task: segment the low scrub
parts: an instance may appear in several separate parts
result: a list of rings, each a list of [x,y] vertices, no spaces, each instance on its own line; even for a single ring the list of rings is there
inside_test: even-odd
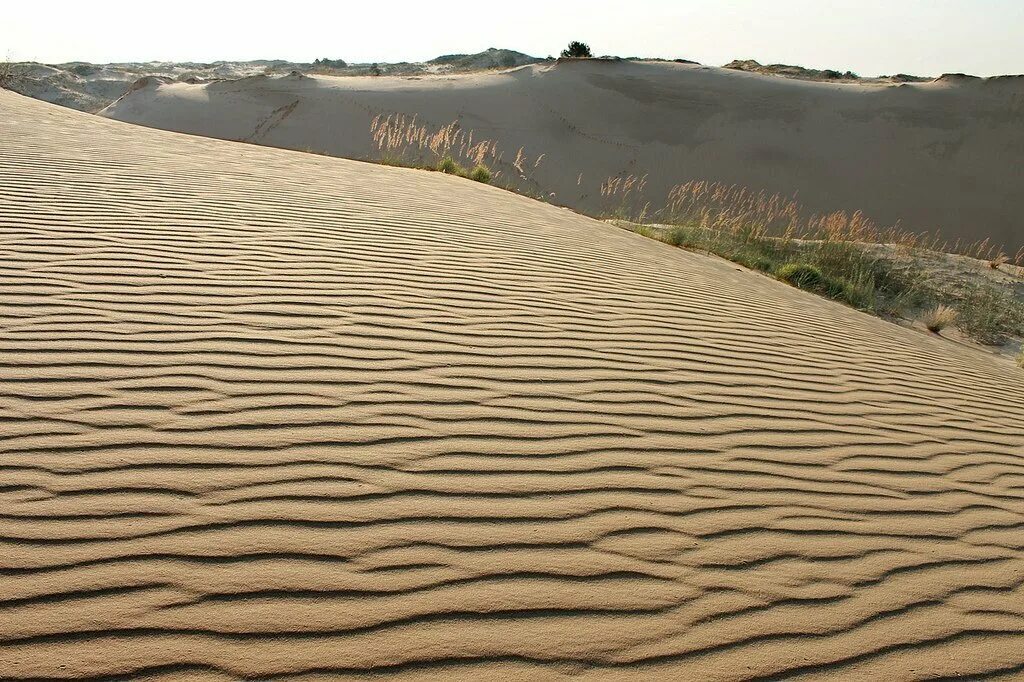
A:
[[[723,230],[684,225],[671,227],[640,226],[627,223],[628,228],[672,245],[717,255],[800,288],[883,317],[921,320],[926,327],[936,333],[954,325],[969,337],[986,344],[1003,344],[1009,337],[1024,335],[1024,304],[1007,291],[993,285],[980,285],[966,292],[951,292],[933,282],[927,271],[911,257],[901,261],[886,256],[887,250],[875,244],[829,239],[810,240],[768,236],[762,232]]]
[[[639,229],[631,223],[626,227],[673,245],[714,254],[801,288],[880,316],[910,320],[919,319],[936,332],[955,324],[963,333],[984,344],[1002,344],[1010,337],[1024,335],[1024,301],[1018,300],[1006,288],[985,280],[982,272],[977,279],[986,283],[965,291],[935,277],[923,255],[953,252],[964,253],[998,268],[1010,261],[998,248],[985,241],[966,246],[944,244],[936,238],[906,232],[897,227],[879,228],[862,214],[841,212],[807,217],[795,200],[716,183],[692,182],[672,188],[665,207],[652,211],[644,193],[647,177],[633,174],[611,177],[602,185],[601,196],[608,206],[606,215],[635,222],[655,223]],[[1024,263],[1024,249],[1013,260]]]
[[[22,76],[21,69],[9,61],[0,61],[0,89],[11,89]]]
[[[1010,336],[1024,335],[1024,306],[1007,292],[992,286],[974,286],[963,298],[958,307],[958,315],[957,326],[967,335],[984,344],[997,345],[1005,343]]]
[[[437,169],[439,171],[446,174],[465,176],[467,173],[466,169],[455,161],[451,156],[444,156],[438,164]]]
[[[492,174],[488,167],[479,163],[469,173],[468,177],[472,180],[486,184],[490,183],[492,179]]]

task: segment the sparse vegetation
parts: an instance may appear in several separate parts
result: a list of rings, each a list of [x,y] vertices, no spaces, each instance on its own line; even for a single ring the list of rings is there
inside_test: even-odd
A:
[[[974,286],[967,292],[958,308],[958,319],[957,326],[967,335],[982,343],[992,345],[1001,345],[1011,336],[1024,335],[1024,307],[1006,292],[990,286]]]
[[[0,89],[9,89],[20,76],[18,68],[9,60],[0,61]]]
[[[879,316],[908,320],[919,319],[935,333],[954,324],[965,334],[986,344],[1001,344],[1010,336],[1024,335],[1024,303],[989,282],[970,290],[934,279],[921,262],[921,254],[962,252],[999,268],[1010,260],[988,240],[968,245],[946,243],[934,235],[911,233],[896,226],[881,228],[861,213],[808,214],[794,199],[720,183],[693,181],[672,187],[662,208],[653,209],[646,193],[647,175],[624,174],[608,178],[600,188],[606,216],[626,221],[625,227],[672,245],[712,253],[804,289]],[[531,177],[544,155],[530,163],[521,147],[511,162],[505,161],[496,141],[481,139],[455,122],[437,128],[397,114],[374,118],[370,129],[383,163],[435,170],[483,182],[498,180],[507,189],[540,199],[548,199]],[[1015,259],[1024,263],[1024,248]]]
[[[957,311],[952,307],[942,304],[938,304],[923,313],[920,319],[927,329],[932,332],[937,334],[955,322],[957,318]]]
[[[1002,344],[1009,336],[1024,335],[1024,303],[994,283],[982,283],[968,290],[935,279],[922,264],[921,254],[950,250],[967,251],[980,260],[992,260],[997,252],[986,240],[970,246],[948,245],[933,236],[908,233],[897,226],[881,229],[860,213],[837,213],[807,216],[795,200],[716,183],[690,182],[671,189],[666,206],[653,212],[643,193],[647,176],[626,175],[609,178],[602,187],[602,196],[609,204],[608,216],[631,221],[623,226],[669,244],[711,253],[850,306],[885,317],[923,320],[943,307],[933,322],[940,329],[955,323],[967,335],[985,344]]]
[[[1024,368],[1024,350],[1023,348],[1018,356],[1017,355],[1016,361],[1019,367]]]
[[[576,59],[589,58],[593,57],[590,47],[585,43],[578,41],[571,41],[567,48],[561,52],[561,58],[574,58]]]
[[[371,123],[370,130],[374,144],[381,153],[380,163],[433,170],[468,178],[485,184],[501,179],[505,188],[530,196],[538,195],[532,176],[543,160],[544,154],[532,160],[521,147],[511,162],[506,161],[495,140],[481,139],[471,130],[463,130],[457,120],[438,128],[418,122],[416,117],[408,118],[400,114],[378,115]]]

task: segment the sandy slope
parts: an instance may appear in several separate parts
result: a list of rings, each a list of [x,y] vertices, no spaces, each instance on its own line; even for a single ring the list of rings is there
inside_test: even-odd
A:
[[[789,676],[895,679],[1024,669],[1024,375],[1008,362],[872,318],[710,258],[688,253],[501,190],[456,178],[137,128],[0,92],[0,676],[7,678],[138,676],[203,679],[387,671],[430,680],[443,668],[456,676],[753,679]]]
[[[940,229],[952,240],[974,241],[988,237],[1015,250],[1024,245],[1024,180],[1019,163],[1024,154],[1024,78],[945,78],[934,83],[893,85],[817,83],[685,64],[598,61],[534,66],[504,73],[438,78],[258,78],[204,85],[149,83],[104,110],[104,116],[154,127],[350,157],[375,155],[368,130],[370,118],[379,113],[418,114],[421,121],[442,125],[456,119],[482,137],[497,139],[505,151],[504,174],[520,146],[531,159],[547,154],[526,189],[555,194],[557,203],[591,211],[614,210],[619,202],[602,203],[599,185],[614,174],[648,175],[647,195],[635,205],[664,206],[668,186],[693,179],[717,180],[798,196],[812,211],[861,210],[887,225],[899,220],[914,231]]]

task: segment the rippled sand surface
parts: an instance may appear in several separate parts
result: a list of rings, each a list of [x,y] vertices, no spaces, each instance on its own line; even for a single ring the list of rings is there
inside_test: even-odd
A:
[[[547,205],[457,178],[143,129],[0,92],[0,678],[168,679],[309,678],[389,673],[414,678],[476,678],[905,679],[1024,674],[1024,376],[1008,362],[879,320],[710,258],[678,250]]]

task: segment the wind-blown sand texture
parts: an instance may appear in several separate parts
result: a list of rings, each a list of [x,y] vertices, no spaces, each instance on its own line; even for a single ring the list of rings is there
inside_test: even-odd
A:
[[[896,222],[913,231],[939,230],[951,241],[975,242],[987,238],[1008,248],[1010,255],[1024,245],[1024,178],[1020,166],[1024,153],[1024,76],[981,79],[946,77],[931,83],[865,84],[810,82],[696,65],[667,63],[588,61],[531,66],[505,73],[407,79],[397,78],[261,77],[202,85],[143,83],[101,113],[108,117],[158,128],[355,158],[379,157],[368,131],[372,117],[397,111],[439,128],[456,119],[479,138],[495,139],[506,154],[498,169],[507,176],[520,146],[531,161],[546,154],[523,188],[535,194],[555,193],[554,202],[593,213],[618,210],[620,201],[602,201],[600,187],[611,175],[647,175],[646,195],[631,197],[633,210],[664,207],[669,186],[691,180],[713,180],[797,197],[811,211],[861,210],[882,225]]]
[[[963,674],[1024,674],[1024,377],[1008,362],[853,311],[715,259],[686,252],[529,199],[458,178],[138,128],[0,92],[0,677],[225,679],[393,673],[407,676],[716,679],[916,679]]]

